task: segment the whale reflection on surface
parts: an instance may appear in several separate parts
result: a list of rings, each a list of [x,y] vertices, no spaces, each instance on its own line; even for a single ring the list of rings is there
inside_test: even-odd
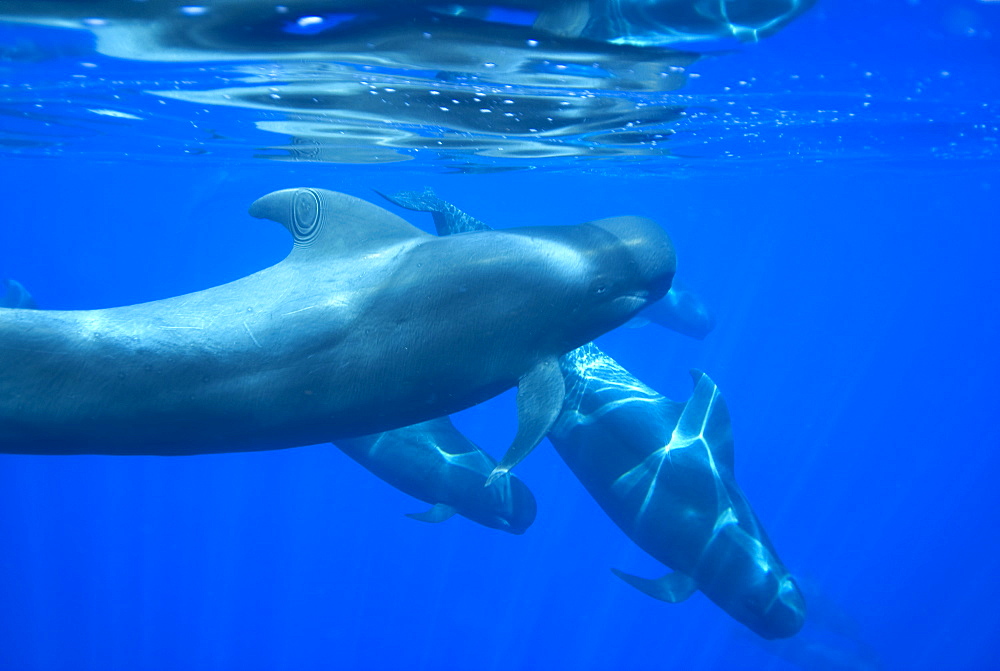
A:
[[[0,9],[0,21],[88,32],[104,62],[83,84],[92,92],[113,80],[118,111],[136,120],[162,116],[165,108],[150,105],[148,93],[184,106],[169,116],[202,116],[212,108],[241,110],[240,133],[248,127],[286,138],[257,142],[258,156],[284,161],[375,163],[406,161],[419,156],[450,160],[468,170],[522,167],[544,159],[642,160],[670,155],[669,140],[690,102],[668,94],[684,87],[688,68],[701,57],[688,47],[706,41],[752,41],[773,33],[811,5],[813,0],[686,2],[667,1],[557,2],[550,0],[517,0],[503,5],[474,1],[455,4],[336,0],[282,3],[221,0],[194,4],[170,0],[77,3],[56,1],[8,4]],[[132,69],[116,73],[107,61],[159,63],[155,80],[134,83]],[[35,62],[44,57],[45,49],[25,46],[11,53]],[[42,105],[64,115],[62,93]],[[215,127],[211,139],[228,138],[235,131]],[[39,109],[25,104],[29,115],[43,114]],[[93,127],[70,118],[67,125]]]

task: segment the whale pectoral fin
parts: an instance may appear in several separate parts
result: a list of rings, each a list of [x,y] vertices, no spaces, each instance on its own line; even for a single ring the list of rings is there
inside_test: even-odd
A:
[[[687,599],[698,589],[694,580],[685,574],[676,571],[669,573],[658,579],[647,579],[632,575],[613,568],[612,572],[630,585],[652,597],[670,603],[678,603]]]
[[[446,504],[441,503],[437,503],[427,510],[421,513],[410,513],[406,514],[407,517],[424,522],[435,523],[443,522],[449,519],[457,513],[457,509]]]
[[[565,382],[556,357],[550,357],[543,360],[520,379],[517,393],[518,428],[514,441],[500,462],[494,469],[487,480],[487,486],[506,473],[523,460],[546,435],[561,412],[565,396]]]

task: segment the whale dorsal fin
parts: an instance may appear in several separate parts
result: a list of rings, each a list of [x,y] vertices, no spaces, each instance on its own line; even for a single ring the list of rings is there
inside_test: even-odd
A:
[[[706,445],[716,463],[728,469],[730,473],[734,473],[734,444],[730,417],[727,405],[713,380],[703,372],[698,370],[690,370],[695,389],[684,407],[675,432],[690,437],[699,437]]]
[[[433,237],[379,206],[346,194],[316,188],[298,188],[272,192],[253,202],[249,210],[251,216],[273,220],[285,226],[293,235],[295,248],[291,256],[297,258],[314,258],[318,255],[327,256],[351,256],[381,248],[403,240]]]

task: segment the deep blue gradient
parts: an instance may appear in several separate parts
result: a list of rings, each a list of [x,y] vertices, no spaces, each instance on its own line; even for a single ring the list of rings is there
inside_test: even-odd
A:
[[[998,2],[901,3],[875,12],[822,4],[770,40],[701,64],[690,91],[710,94],[754,76],[751,91],[801,91],[916,102],[870,122],[827,126],[786,146],[768,136],[757,160],[719,159],[673,171],[669,159],[643,174],[592,169],[460,175],[397,166],[361,167],[193,157],[183,160],[2,157],[0,276],[17,278],[46,309],[82,309],[128,304],[199,290],[246,275],[283,258],[291,243],[281,226],[247,216],[248,203],[272,189],[315,185],[363,197],[425,186],[493,226],[568,224],[624,213],[655,217],[669,231],[679,252],[679,276],[717,312],[717,329],[700,343],[652,326],[614,331],[597,342],[643,381],[676,400],[688,397],[690,367],[708,371],[728,401],[735,429],[737,476],[783,560],[808,588],[810,620],[800,637],[842,657],[839,666],[793,665],[699,594],[677,606],[654,601],[611,575],[610,566],[652,578],[664,573],[607,519],[545,442],[516,470],[538,498],[538,520],[519,538],[458,519],[430,526],[403,517],[427,507],[383,484],[329,444],[282,451],[189,457],[45,457],[0,455],[0,671],[419,669],[671,669],[700,670],[828,668],[923,670],[1000,668],[1000,540],[994,515],[1000,506],[1000,230],[996,119],[973,140],[927,118],[998,103]],[[457,425],[497,457],[516,430],[513,398],[508,394],[455,417]],[[429,231],[424,215],[394,210]],[[807,139],[809,159],[795,160]]]

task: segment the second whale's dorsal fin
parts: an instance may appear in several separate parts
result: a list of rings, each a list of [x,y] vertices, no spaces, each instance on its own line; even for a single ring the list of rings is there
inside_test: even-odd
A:
[[[404,240],[434,237],[379,206],[346,194],[316,188],[298,188],[272,192],[254,201],[248,210],[251,216],[273,220],[285,226],[293,235],[295,247],[291,257],[314,258],[318,256],[352,256],[373,251]]]
[[[727,405],[717,386],[711,378],[700,370],[692,369],[690,372],[694,385],[693,393],[685,405],[676,429],[689,436],[700,438],[710,451],[716,463],[728,469],[730,473],[734,473],[734,443],[730,416]]]
[[[678,603],[687,599],[697,590],[697,584],[693,579],[685,574],[676,571],[668,573],[659,579],[651,579],[643,578],[612,568],[614,574],[637,589],[654,598],[671,603]]]

